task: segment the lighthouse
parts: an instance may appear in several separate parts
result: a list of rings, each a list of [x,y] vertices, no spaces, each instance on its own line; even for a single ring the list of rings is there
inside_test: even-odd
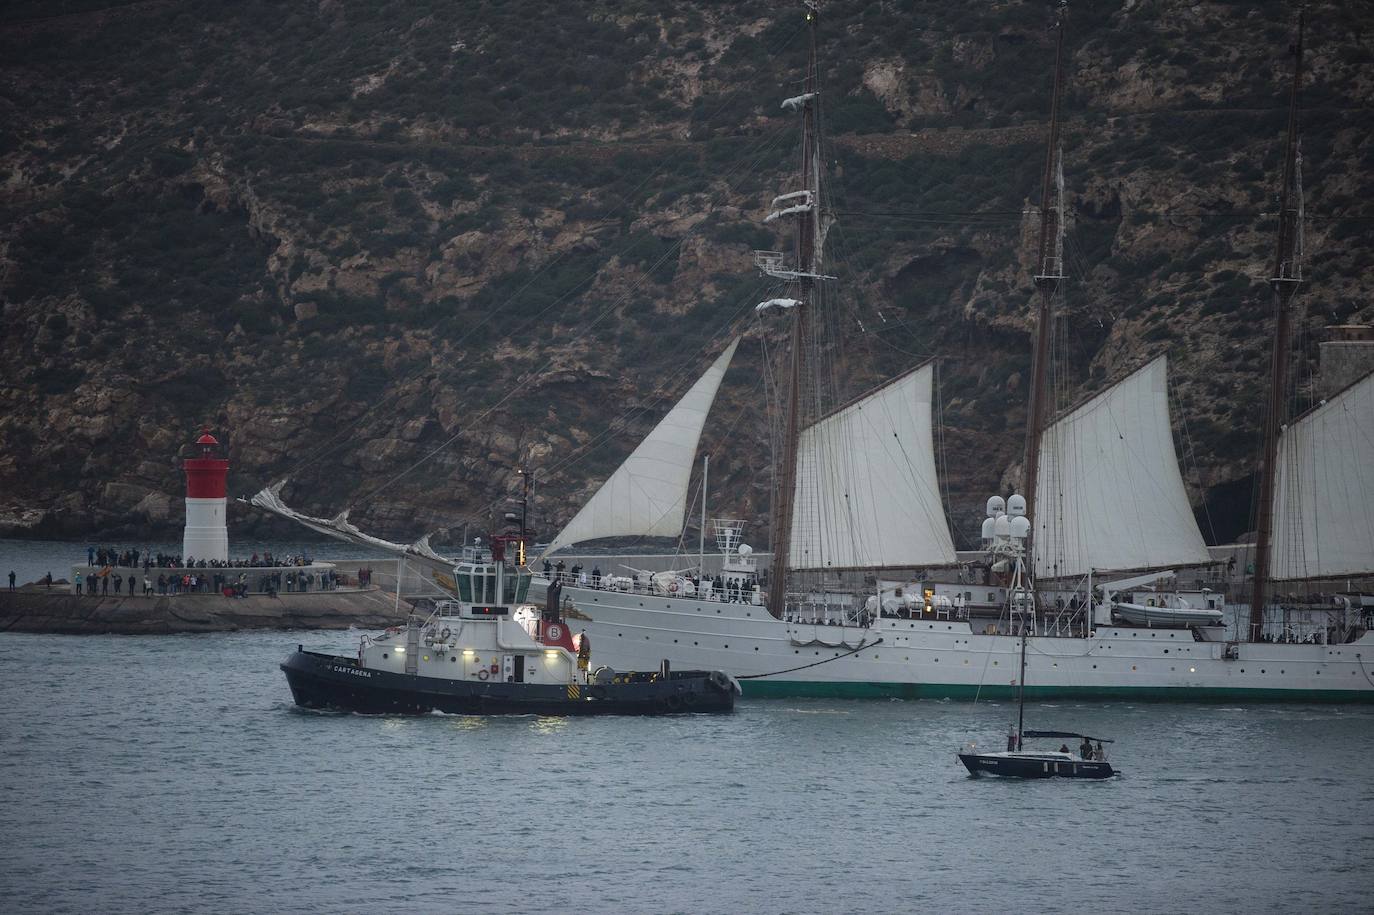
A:
[[[186,459],[184,465],[187,484],[186,501],[186,516],[183,540],[183,558],[226,561],[228,557],[228,541],[226,521],[226,483],[229,461],[219,456],[219,441],[206,430],[195,442],[196,456]]]

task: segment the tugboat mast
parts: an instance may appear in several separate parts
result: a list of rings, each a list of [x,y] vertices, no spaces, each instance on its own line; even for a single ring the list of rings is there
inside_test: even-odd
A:
[[[782,453],[776,469],[777,488],[770,539],[774,565],[769,582],[767,607],[771,615],[780,619],[785,614],[786,572],[792,529],[797,462],[800,435],[803,369],[808,338],[809,312],[816,285],[816,252],[821,214],[819,176],[820,160],[816,113],[818,79],[817,72],[816,34],[819,4],[816,0],[805,0],[809,45],[809,59],[803,94],[784,103],[784,107],[800,107],[802,116],[802,150],[801,173],[803,191],[778,197],[774,202],[776,207],[767,220],[795,213],[799,216],[797,238],[797,300],[788,308],[793,312],[790,338],[789,385]]]
[[[1021,490],[1026,500],[1026,516],[1037,522],[1037,493],[1039,454],[1045,423],[1053,300],[1063,276],[1062,239],[1062,199],[1051,198],[1057,187],[1057,167],[1059,163],[1060,119],[1066,3],[1060,2],[1056,24],[1057,38],[1051,116],[1043,178],[1037,271],[1034,281],[1039,293],[1035,347],[1032,366],[1032,382],[1028,412],[1023,484]],[[1034,551],[1034,523],[1027,544],[1028,558]]]
[[[1259,641],[1262,633],[1270,563],[1274,499],[1277,479],[1278,438],[1286,417],[1291,329],[1291,302],[1302,280],[1299,245],[1301,210],[1300,194],[1294,193],[1298,176],[1298,103],[1302,72],[1305,11],[1300,9],[1297,24],[1297,40],[1292,49],[1295,58],[1289,113],[1274,269],[1269,282],[1275,293],[1275,332],[1271,363],[1270,384],[1258,497],[1256,549],[1250,615],[1250,642]]]

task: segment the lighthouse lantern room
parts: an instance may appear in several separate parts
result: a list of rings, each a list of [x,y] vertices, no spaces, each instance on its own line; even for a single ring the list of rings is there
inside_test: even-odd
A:
[[[228,557],[226,483],[229,461],[219,455],[220,443],[207,430],[195,442],[195,456],[185,459],[184,466],[187,484],[186,503],[186,516],[183,540],[183,555],[186,559],[227,561]]]

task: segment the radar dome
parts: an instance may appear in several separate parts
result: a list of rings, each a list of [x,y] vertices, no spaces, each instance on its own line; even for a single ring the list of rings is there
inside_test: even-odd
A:
[[[740,544],[737,550],[739,556],[746,557],[752,554],[753,548],[747,544]]]
[[[987,517],[994,518],[1005,511],[1006,504],[1004,500],[1001,496],[992,496],[987,500],[986,509]]]
[[[982,533],[981,535],[983,540],[992,540],[995,535],[995,519],[991,517],[987,517],[982,524]]]
[[[1011,529],[1010,521],[1007,516],[1003,515],[998,517],[994,521],[994,532],[996,537],[1010,537]]]
[[[1010,529],[1011,535],[1014,539],[1023,540],[1028,537],[1031,526],[1029,519],[1022,515],[1011,518]]]
[[[1026,501],[1024,497],[1018,494],[1013,494],[1008,500],[1008,514],[1018,518],[1026,515]]]

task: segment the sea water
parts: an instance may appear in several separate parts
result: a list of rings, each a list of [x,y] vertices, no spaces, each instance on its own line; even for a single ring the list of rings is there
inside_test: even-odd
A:
[[[1016,710],[1012,704],[923,701],[742,700],[733,714],[658,718],[376,717],[296,710],[278,664],[297,646],[351,653],[361,633],[344,631],[117,637],[0,634],[0,896],[7,912],[818,912],[1367,912],[1373,908],[1374,792],[1368,768],[1374,745],[1374,707],[1036,703],[1027,707],[1027,725],[1114,737],[1109,759],[1125,774],[1105,781],[970,779],[954,755],[968,740],[998,750]]]

